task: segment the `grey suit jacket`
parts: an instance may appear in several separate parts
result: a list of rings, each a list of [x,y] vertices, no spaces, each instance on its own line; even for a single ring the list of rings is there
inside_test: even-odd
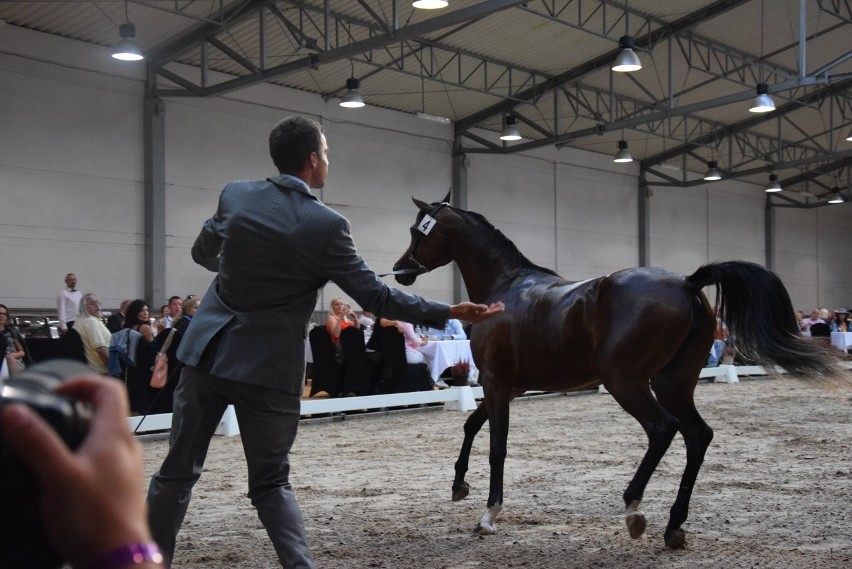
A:
[[[334,282],[363,308],[377,315],[442,328],[450,312],[447,304],[430,301],[387,287],[357,254],[346,219],[323,204],[302,186],[283,176],[261,181],[242,181],[229,183],[222,192],[215,215],[205,221],[191,251],[194,261],[217,274],[203,298],[198,311],[179,346],[177,357],[188,365],[197,366],[205,350],[217,334],[218,350],[204,358],[207,363],[212,359],[211,373],[224,378],[273,388],[301,396],[305,365],[304,346],[307,324],[315,308],[319,290],[329,281]]]

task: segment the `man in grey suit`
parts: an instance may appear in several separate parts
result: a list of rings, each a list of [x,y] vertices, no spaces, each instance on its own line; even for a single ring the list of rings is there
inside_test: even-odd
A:
[[[148,494],[150,528],[169,565],[173,559],[176,537],[188,507],[192,487],[200,476],[209,442],[227,406],[233,403],[242,437],[248,468],[250,498],[284,568],[314,568],[299,509],[289,481],[289,451],[297,433],[304,373],[304,337],[321,288],[331,280],[364,308],[380,316],[401,319],[441,328],[449,317],[478,322],[503,310],[501,303],[488,307],[467,302],[452,306],[428,300],[387,287],[357,254],[347,220],[318,201],[309,188],[322,188],[328,172],[327,145],[320,124],[304,117],[288,117],[275,126],[269,136],[270,153],[280,175],[261,181],[231,182],[221,193],[217,212],[205,222],[191,252],[197,263],[217,273],[179,347],[178,358],[186,364],[175,394],[169,453],[151,481]]]

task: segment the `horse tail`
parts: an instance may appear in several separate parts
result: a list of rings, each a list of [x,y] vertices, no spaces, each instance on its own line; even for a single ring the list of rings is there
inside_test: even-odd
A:
[[[772,370],[776,364],[795,376],[842,377],[846,375],[840,364],[844,356],[841,352],[822,342],[813,341],[801,335],[796,324],[794,311],[788,292],[777,275],[758,264],[740,261],[705,264],[685,280],[697,292],[705,286],[716,285],[716,305],[719,317],[725,324],[736,348],[747,360]]]

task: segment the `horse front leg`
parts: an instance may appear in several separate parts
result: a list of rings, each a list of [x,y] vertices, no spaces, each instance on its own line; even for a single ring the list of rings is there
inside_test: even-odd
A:
[[[469,467],[469,459],[474,439],[487,419],[488,417],[486,408],[484,403],[480,403],[473,413],[469,416],[464,425],[464,439],[459,456],[455,464],[455,476],[452,487],[452,501],[458,501],[464,499],[469,493],[470,486],[464,479]]]
[[[490,475],[490,485],[486,511],[474,531],[480,535],[492,535],[496,533],[496,527],[495,520],[502,508],[503,496],[503,488],[504,466],[507,453],[507,443],[509,423],[509,398],[498,398],[489,405],[488,416],[490,431],[490,451],[489,455]]]

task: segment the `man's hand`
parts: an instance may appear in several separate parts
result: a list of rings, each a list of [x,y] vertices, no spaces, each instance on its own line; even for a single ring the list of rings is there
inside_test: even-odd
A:
[[[450,310],[449,317],[467,321],[477,323],[492,317],[502,312],[505,308],[504,302],[498,301],[488,306],[469,302],[464,302],[450,306]]]

